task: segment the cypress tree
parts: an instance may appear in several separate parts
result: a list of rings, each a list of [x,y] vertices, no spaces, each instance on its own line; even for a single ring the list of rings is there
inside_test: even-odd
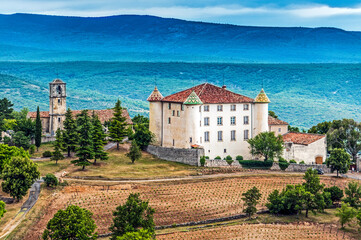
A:
[[[69,107],[65,115],[64,128],[63,139],[64,137],[64,146],[67,150],[68,154],[68,157],[71,157],[71,152],[75,152],[78,140],[78,136],[76,122],[73,117],[72,112],[70,108]]]
[[[92,120],[93,128],[92,139],[93,137],[93,144],[94,160],[94,164],[96,164],[96,160],[98,159],[102,160],[106,160],[108,159],[108,155],[106,151],[105,153],[104,146],[107,143],[105,139],[106,137],[106,135],[103,129],[103,127],[97,115],[93,114],[95,113],[93,112]]]
[[[114,111],[113,116],[110,127],[109,128],[109,135],[112,141],[116,142],[117,144],[117,150],[119,150],[119,145],[127,134],[127,127],[126,118],[122,115],[123,109],[121,106],[121,101],[118,99],[113,109]]]
[[[60,160],[64,159],[64,155],[63,155],[62,151],[64,148],[64,141],[62,132],[59,127],[59,129],[56,132],[56,139],[54,143],[53,144],[54,150],[53,155],[50,159],[56,161],[56,165],[59,159]]]
[[[92,128],[92,126],[89,115],[87,110],[83,110],[77,119],[78,131],[78,136],[79,138],[78,145],[76,148],[76,155],[79,159],[71,161],[77,166],[82,166],[83,171],[85,168],[85,166],[89,166],[91,164],[88,159],[93,159],[94,155],[93,149]]]
[[[37,152],[38,151],[40,146],[41,146],[42,129],[41,119],[40,118],[40,114],[39,105],[37,108],[37,113],[35,127],[35,144],[37,148]]]

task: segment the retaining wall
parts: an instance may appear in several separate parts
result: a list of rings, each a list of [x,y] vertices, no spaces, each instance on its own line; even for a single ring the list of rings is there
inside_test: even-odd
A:
[[[169,161],[177,162],[187,164],[189,165],[200,166],[200,162],[199,161],[201,156],[204,156],[204,149],[189,149],[169,148],[151,145],[149,145],[146,151],[151,154],[156,156],[161,159]]]
[[[299,164],[291,163],[287,169],[284,171],[289,172],[305,172],[310,168],[321,169],[325,172],[323,173],[331,173],[331,169],[324,164]],[[276,163],[275,162],[271,168],[271,170],[282,170],[278,167],[280,166]]]

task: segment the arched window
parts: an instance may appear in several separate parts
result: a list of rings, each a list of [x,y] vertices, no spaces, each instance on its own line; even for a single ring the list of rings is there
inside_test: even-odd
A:
[[[63,93],[62,92],[61,86],[58,86],[57,89],[57,93],[59,94]]]

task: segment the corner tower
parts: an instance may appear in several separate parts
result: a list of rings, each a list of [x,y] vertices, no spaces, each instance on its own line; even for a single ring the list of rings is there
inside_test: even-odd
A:
[[[65,119],[66,107],[66,83],[59,79],[56,79],[49,83],[49,98],[50,104],[49,102],[50,110],[49,108],[50,124],[50,132],[51,136],[54,136],[58,128],[64,129],[63,128],[63,123]]]
[[[262,132],[266,132],[269,130],[268,121],[268,105],[270,101],[266,94],[264,90],[262,89],[255,99],[255,110],[254,115],[255,123],[254,136],[255,136]]]
[[[160,145],[162,144],[162,140],[163,118],[162,119],[163,113],[162,103],[161,101],[163,98],[162,94],[158,91],[156,85],[153,91],[148,98],[147,101],[149,101],[149,129],[155,136],[155,143],[156,145]]]
[[[200,105],[203,105],[203,103],[196,93],[195,91],[192,91],[183,104],[186,106],[186,134],[188,138],[189,144],[192,145],[194,144],[199,145],[200,143],[200,133],[199,129],[200,117],[199,109]]]

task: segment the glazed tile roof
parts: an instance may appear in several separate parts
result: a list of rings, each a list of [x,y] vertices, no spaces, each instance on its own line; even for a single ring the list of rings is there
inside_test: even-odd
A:
[[[152,102],[161,101],[163,98],[162,94],[161,94],[157,88],[156,86],[155,88],[148,98],[147,101]]]
[[[202,102],[194,91],[192,91],[190,95],[188,97],[184,103],[186,105],[196,105],[203,104]]]
[[[113,116],[113,109],[108,109],[104,110],[89,110],[88,113],[90,117],[93,113],[94,112],[99,118],[102,123],[107,122],[105,121],[110,121]],[[126,121],[128,124],[132,124],[132,121],[127,110],[128,109],[123,109],[123,115],[126,119]],[[40,117],[43,118],[50,118],[49,111],[42,111],[44,112],[40,112]],[[29,112],[27,116],[34,119],[36,118],[36,112]],[[81,113],[81,110],[73,110],[72,113],[74,117]]]
[[[263,87],[260,92],[255,99],[255,102],[258,103],[270,103],[270,101],[265,92],[264,91]]]
[[[271,117],[273,116],[268,116],[268,124],[271,125],[289,125],[288,123],[277,118]]]
[[[222,103],[250,103],[255,101],[253,99],[230,91],[225,89],[208,83],[202,84],[182,91],[165,97],[161,100],[164,102],[171,102],[184,103],[187,99],[190,94],[194,91],[199,98],[203,104]]]
[[[284,142],[291,142],[295,144],[307,145],[317,141],[321,139],[326,137],[326,135],[315,134],[305,133],[300,133],[291,132],[284,134],[283,137]]]

